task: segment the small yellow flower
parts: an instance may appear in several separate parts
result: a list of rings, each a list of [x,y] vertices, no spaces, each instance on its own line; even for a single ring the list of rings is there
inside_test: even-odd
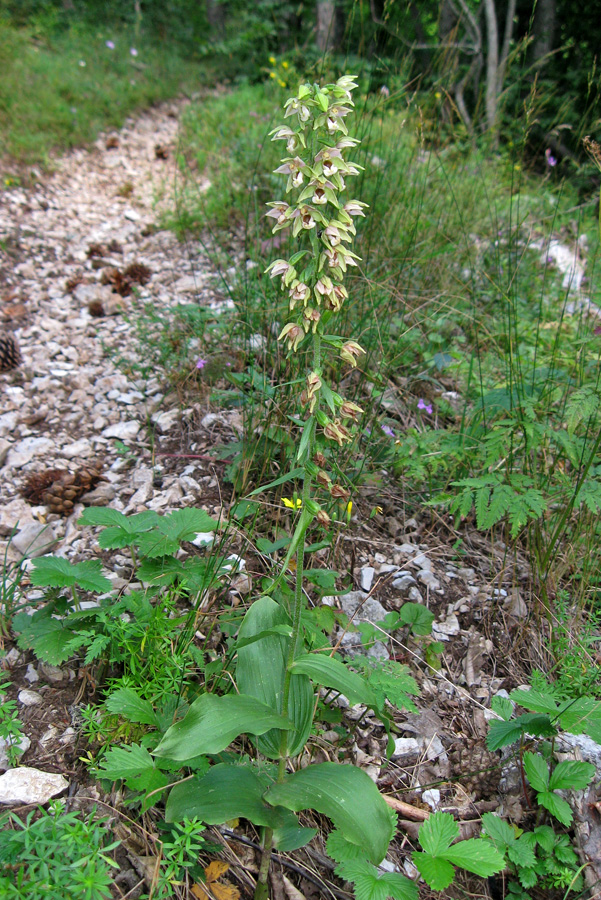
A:
[[[353,506],[353,502],[349,501],[346,507],[346,513],[347,523],[350,522]]]
[[[442,93],[438,91],[434,93],[436,94],[434,95],[437,100],[441,99],[442,94],[440,94]]]
[[[272,70],[269,74],[269,76],[271,79],[275,79],[276,77],[275,73]]]
[[[286,82],[281,79],[278,79],[278,83],[281,87],[285,88],[286,86]]]
[[[270,56],[268,59],[268,61],[271,65],[275,65],[276,64],[276,60],[274,56]]]
[[[302,505],[302,498],[297,498],[289,499],[291,498],[282,497],[282,501],[285,507],[292,509],[300,509]]]
[[[522,166],[518,163],[517,162],[514,166],[514,170],[517,172],[521,171]]]
[[[289,64],[286,60],[282,61],[282,67],[283,69],[287,69],[289,68]]]

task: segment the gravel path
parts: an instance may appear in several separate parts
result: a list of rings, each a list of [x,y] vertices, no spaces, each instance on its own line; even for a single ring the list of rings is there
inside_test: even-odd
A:
[[[179,243],[170,231],[156,229],[158,211],[172,196],[178,123],[184,100],[158,106],[127,122],[118,134],[102,135],[90,150],[75,150],[56,163],[56,172],[29,189],[10,187],[0,195],[0,336],[13,332],[20,345],[24,363],[18,369],[0,376],[0,552],[4,551],[8,537],[16,527],[16,551],[25,551],[48,522],[41,548],[50,541],[73,542],[76,519],[52,514],[43,505],[31,507],[18,493],[29,474],[59,467],[71,473],[101,459],[105,478],[86,501],[130,510],[155,501],[156,509],[167,506],[197,484],[188,474],[189,485],[163,483],[161,498],[153,489],[147,435],[143,425],[148,417],[161,418],[164,431],[178,423],[179,409],[167,409],[158,378],[128,380],[113,360],[114,353],[140,361],[140,347],[132,326],[123,315],[131,305],[131,296],[120,297],[120,276],[132,263],[145,265],[151,273],[146,285],[134,285],[142,302],[150,301],[159,309],[194,299],[211,303],[214,275],[199,248]],[[131,447],[139,458],[133,471],[117,452],[119,440]]]

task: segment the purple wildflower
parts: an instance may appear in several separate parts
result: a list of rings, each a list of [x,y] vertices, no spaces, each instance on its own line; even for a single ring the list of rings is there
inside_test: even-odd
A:
[[[395,432],[394,431],[390,426],[386,425],[382,425],[381,428],[382,432],[389,437],[393,437],[395,436]]]
[[[551,167],[555,167],[557,163],[557,159],[553,156],[550,147],[545,150],[546,163]]]
[[[432,405],[430,403],[426,403],[423,398],[420,398],[417,405],[417,409],[425,411],[427,414],[431,415],[433,411]]]
[[[138,52],[136,48],[132,47],[131,49],[130,47],[130,52],[131,56],[135,57],[138,56]]]
[[[196,363],[196,368],[200,370],[201,370],[206,366],[208,361],[206,359],[200,358],[199,358]]]
[[[115,45],[113,41],[109,40],[107,40],[106,42],[105,40],[105,45],[108,49],[113,50],[115,49]]]

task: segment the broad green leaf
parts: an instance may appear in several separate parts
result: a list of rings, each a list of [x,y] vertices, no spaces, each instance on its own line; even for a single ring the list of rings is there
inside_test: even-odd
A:
[[[171,790],[167,801],[165,814],[167,821],[180,821],[197,816],[205,823],[215,825],[237,818],[244,818],[256,825],[274,828],[292,828],[299,825],[296,818],[288,809],[275,808],[264,801],[263,796],[271,781],[266,775],[255,772],[248,767],[219,764],[212,767],[206,775],[188,780],[177,785]]]
[[[571,809],[568,803],[556,794],[550,791],[537,792],[537,800],[539,804],[545,808],[566,827],[570,825],[573,817]]]
[[[282,712],[283,692],[290,638],[276,634],[270,634],[259,640],[240,647],[237,660],[236,677],[238,688],[243,694],[254,697],[275,711]],[[295,728],[288,735],[288,754],[295,757],[303,748],[311,731],[314,702],[314,694],[309,678],[304,675],[291,675],[289,702],[287,713]],[[290,621],[284,609],[271,598],[266,596],[258,599],[251,606],[245,616],[239,632],[239,641],[244,642],[259,634],[281,626],[290,627]],[[257,748],[266,756],[273,759],[279,758],[281,739],[279,729],[269,732],[256,740]]]
[[[315,837],[318,832],[316,828],[303,827],[297,824],[288,824],[274,829],[273,837],[274,845],[280,852],[292,852],[305,846]],[[289,810],[285,810],[292,818],[293,814]]]
[[[170,727],[153,753],[184,762],[188,759],[201,755],[217,754],[223,750],[240,734],[247,733],[255,735],[262,734],[270,729],[275,728],[286,730],[292,727],[289,720],[273,712],[271,708],[250,696],[231,694],[224,696],[205,694],[193,702],[184,719]]]
[[[101,572],[101,560],[88,560],[75,565],[60,557],[44,556],[34,561],[35,567],[31,573],[31,583],[37,586],[58,587],[70,587],[76,584],[86,590],[100,592],[109,592],[112,588],[112,584]]]
[[[551,737],[557,735],[557,730],[547,715],[528,713],[506,722],[497,720],[490,721],[489,732],[486,738],[487,748],[492,751],[498,750],[513,743],[519,742],[525,733],[540,737]]]
[[[364,703],[373,709],[377,708],[377,702],[374,694],[364,678],[351,670],[336,658],[322,654],[307,654],[296,658],[290,670],[309,676],[314,683],[339,691],[345,695],[351,704]]]
[[[428,885],[433,889],[438,891],[446,889],[453,881],[454,877],[454,868],[449,862],[442,858],[433,857],[426,853],[413,851],[412,856],[412,861]]]
[[[98,777],[105,778],[115,781],[139,775],[149,769],[155,770],[155,763],[148,750],[137,743],[120,747],[112,747],[107,753],[95,771]]]
[[[535,791],[539,792],[548,790],[549,785],[549,771],[547,763],[541,755],[537,753],[527,752],[523,756],[523,766],[529,781]]]
[[[587,733],[597,741],[592,732],[601,726],[601,702],[588,697],[583,697],[566,701],[560,705],[559,718],[563,730],[576,734]]]
[[[265,794],[265,799],[276,805],[282,805],[296,812],[307,809],[312,809],[329,817],[347,840],[364,848],[366,855],[370,861],[377,865],[384,857],[394,833],[394,818],[374,783],[365,772],[355,766],[332,763],[322,763],[307,767],[287,777],[284,782],[273,784]]]
[[[433,622],[435,618],[434,614],[424,606],[420,604],[408,602],[401,607],[399,614],[400,621],[404,624],[410,625],[413,632],[417,635],[421,635],[426,636],[430,634]]]
[[[449,847],[452,842],[458,838],[460,833],[459,828],[452,815],[448,813],[437,812],[429,817],[419,828],[418,836],[421,847],[424,851],[432,856],[439,856]]]
[[[107,711],[112,714],[121,716],[131,722],[136,723],[151,725],[158,727],[158,720],[151,703],[147,700],[141,697],[132,688],[120,688],[115,691],[106,699],[105,704]]]
[[[139,580],[144,583],[156,583],[166,586],[170,585],[183,578],[185,573],[184,564],[182,561],[172,556],[167,557],[147,558],[142,560],[136,571],[136,574]]]
[[[457,866],[482,877],[488,877],[503,870],[506,866],[505,857],[487,841],[476,838],[472,838],[456,843],[445,851],[444,858]]]
[[[581,790],[585,788],[590,782],[594,776],[595,772],[595,766],[590,763],[579,761],[565,761],[558,764],[551,775],[549,786],[550,790],[562,789]]]

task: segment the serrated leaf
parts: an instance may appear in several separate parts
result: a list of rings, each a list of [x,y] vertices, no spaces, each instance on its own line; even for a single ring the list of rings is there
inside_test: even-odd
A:
[[[37,586],[50,587],[70,587],[76,584],[89,591],[106,592],[112,590],[112,584],[101,572],[101,560],[90,560],[74,564],[60,557],[44,556],[34,561],[35,566],[30,576],[31,583]]]
[[[477,838],[472,838],[458,842],[444,852],[444,858],[455,865],[481,877],[488,877],[503,870],[506,866],[505,857],[487,841]]]
[[[454,878],[454,870],[452,864],[441,858],[435,858],[426,853],[414,851],[412,854],[412,861],[428,885],[435,890],[444,890],[451,884]]]
[[[505,721],[509,721],[513,712],[513,705],[510,699],[498,696],[493,696],[491,703],[491,709]]]
[[[244,733],[259,735],[273,728],[287,730],[293,727],[288,719],[273,712],[270,707],[251,696],[232,694],[221,696],[205,694],[195,700],[183,719],[170,727],[153,754],[184,762],[194,756],[217,754],[226,748],[235,738]]]
[[[595,766],[590,763],[581,761],[563,761],[558,764],[552,773],[549,783],[549,790],[565,789],[582,790],[590,783],[595,773]]]
[[[514,689],[510,695],[510,699],[527,709],[533,712],[547,714],[553,716],[558,713],[559,708],[555,700],[551,695],[532,689],[527,691],[523,689]]]
[[[451,845],[452,841],[457,839],[460,833],[459,828],[452,815],[448,813],[437,812],[429,817],[430,818],[419,827],[418,838],[421,846],[424,851],[432,856],[439,856]]]
[[[527,752],[523,756],[523,766],[528,779],[534,790],[538,792],[547,790],[549,786],[549,771],[547,763],[541,755],[537,753]]]
[[[484,813],[482,816],[482,821],[485,833],[492,839],[493,843],[499,847],[507,846],[514,843],[516,839],[516,834],[514,828],[498,816],[491,813]]]
[[[550,791],[537,792],[537,800],[539,804],[545,808],[566,827],[570,825],[573,817],[571,809],[568,803],[556,794]]]
[[[137,776],[150,769],[155,770],[155,763],[148,750],[138,744],[132,744],[126,746],[114,747],[109,750],[95,771],[99,778],[107,778],[113,781],[126,779],[132,776]]]
[[[18,642],[19,647],[26,649],[33,649],[38,658],[52,665],[60,665],[68,659],[84,642],[84,638],[75,636],[71,630],[65,627],[63,622],[50,618],[43,618],[37,619],[25,613],[21,613],[13,618],[12,623],[13,630],[19,635]]]
[[[529,868],[535,865],[536,861],[536,856],[533,847],[530,842],[520,838],[507,848],[507,858],[517,866]]]
[[[329,856],[337,862],[347,862],[361,859],[365,859],[365,854],[362,848],[348,841],[339,830],[333,829],[328,836],[326,846]]]
[[[105,701],[105,705],[108,712],[115,715],[119,715],[133,723],[137,723],[151,725],[158,727],[158,719],[151,703],[147,700],[141,697],[132,688],[119,688],[110,695]]]
[[[377,702],[374,694],[364,678],[352,671],[340,661],[333,657],[320,654],[306,654],[295,659],[290,671],[307,675],[317,684],[339,691],[346,696],[351,704],[363,703],[373,709],[377,708]]]
[[[528,734],[540,737],[551,737],[557,735],[557,729],[551,722],[548,716],[528,713],[506,722],[497,720],[490,721],[486,744],[487,748],[492,751],[498,750],[513,743],[519,742],[523,735]]]
[[[386,900],[390,897],[396,900],[417,900],[418,894],[417,885],[404,876],[397,873],[379,873],[375,867],[364,860],[346,862],[337,867],[336,871],[342,878],[353,883],[354,887],[355,900]]]
[[[287,776],[284,782],[271,785],[264,797],[270,803],[284,806],[296,812],[307,809],[312,809],[329,817],[346,839],[364,848],[366,855],[371,862],[378,864],[385,855],[394,832],[393,816],[374,783],[365,772],[355,766],[332,763],[323,763],[313,765]]]
[[[219,523],[208,515],[204,510],[188,508],[175,511],[159,518],[154,529],[138,536],[136,543],[139,547],[142,555],[152,558],[176,554],[182,541],[191,541],[199,533],[205,533],[215,530]]]

